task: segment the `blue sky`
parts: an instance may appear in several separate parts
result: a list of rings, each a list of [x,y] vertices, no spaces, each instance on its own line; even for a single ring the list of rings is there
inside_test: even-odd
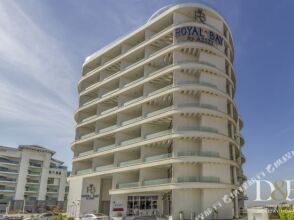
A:
[[[79,0],[29,0],[23,1],[1,0],[0,5],[0,138],[0,145],[15,147],[20,144],[38,144],[51,148],[57,152],[56,157],[64,161],[70,166],[72,155],[69,144],[74,140],[74,126],[73,113],[76,109],[78,99],[76,86],[81,74],[81,66],[85,57],[119,37],[133,30],[143,24],[157,9],[172,3],[185,1],[151,0],[109,0],[105,1]],[[288,151],[294,150],[294,100],[293,96],[294,80],[294,64],[293,59],[294,43],[292,37],[294,33],[293,24],[294,16],[293,12],[294,4],[292,0],[277,1],[259,0],[210,0],[205,2],[217,9],[227,20],[233,33],[235,48],[235,66],[237,78],[237,92],[235,98],[237,104],[245,125],[242,132],[246,142],[243,150],[247,158],[244,168],[247,176],[251,177]],[[285,178],[294,180],[294,158],[271,177],[273,179]]]

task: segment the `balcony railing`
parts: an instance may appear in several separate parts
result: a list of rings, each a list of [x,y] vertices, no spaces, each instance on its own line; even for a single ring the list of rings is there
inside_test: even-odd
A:
[[[91,167],[90,169],[86,169],[77,171],[76,174],[79,175],[88,174],[93,172],[93,170]]]
[[[142,96],[131,100],[124,103],[123,102],[123,106],[126,106],[139,101],[144,99],[144,97]]]
[[[15,189],[15,187],[5,186],[0,186],[0,190],[3,191],[14,191]]]
[[[18,171],[16,170],[6,168],[0,167],[0,172],[4,172],[13,173],[18,173]]]
[[[39,188],[27,187],[26,187],[25,191],[28,192],[38,192],[39,190]]]
[[[202,126],[186,126],[182,127],[179,127],[178,130],[181,131],[200,131],[207,132],[218,133],[218,130],[214,128]]]
[[[81,157],[93,154],[94,152],[94,150],[90,150],[88,151],[82,152],[78,154],[78,157]]]
[[[169,134],[173,133],[172,132],[172,129],[168,129],[170,130],[166,130],[150,134],[146,135],[145,134],[145,139],[150,139],[162,136]]]
[[[126,140],[121,142],[121,145],[128,145],[142,141],[144,139],[141,137],[137,137],[132,139]]]
[[[95,135],[97,133],[94,132],[93,132],[83,135],[80,136],[80,139],[83,139],[88,138]]]
[[[175,108],[174,106],[169,106],[164,108],[148,113],[147,112],[147,117],[149,117],[163,113],[171,110]]]
[[[146,162],[148,162],[160,160],[169,158],[173,155],[170,153],[168,153],[166,154],[157,155],[153,156],[145,157],[144,160]]]
[[[85,122],[95,118],[97,115],[93,115],[88,117],[87,117],[81,120],[81,122]]]
[[[0,162],[13,164],[17,164],[20,162],[12,160],[4,158],[0,158]]]
[[[137,122],[138,121],[142,120],[144,118],[141,116],[139,117],[133,118],[125,121],[121,123],[122,126]]]
[[[124,88],[132,85],[144,79],[146,77],[141,77],[137,79],[128,83],[123,86]]]
[[[97,148],[96,152],[97,150],[97,152],[101,152],[113,149],[116,147],[116,144],[113,144],[109,145]]]
[[[114,164],[108,164],[110,165],[98,166],[95,168],[95,171],[100,172],[98,171],[103,171],[111,169],[115,167]]]
[[[90,104],[98,100],[98,98],[94,98],[94,99],[88,101],[82,104],[82,106],[85,106]]]
[[[16,178],[10,178],[4,177],[0,177],[0,181],[9,182],[16,182]]]
[[[114,106],[116,107],[113,107],[109,109],[103,111],[99,114],[103,115],[116,110],[118,109],[118,106]]]
[[[162,88],[149,93],[148,96],[151,96],[157,94],[161,92],[166,91],[174,87],[171,85],[167,85],[169,86],[166,86]]]
[[[209,176],[190,176],[188,177],[178,177],[177,180],[178,183],[193,182],[197,182],[214,183],[219,183],[220,181],[219,177]]]
[[[167,184],[171,182],[171,179],[169,178],[163,178],[161,179],[144,180],[143,182],[143,185],[147,186],[148,185],[156,185]]]
[[[98,133],[101,133],[113,130],[117,128],[119,126],[115,125],[113,125],[108,127],[107,127],[99,130]]]
[[[178,107],[195,107],[202,108],[206,108],[214,110],[218,110],[219,109],[215,106],[209,104],[193,103],[182,103],[184,104],[179,104]]]
[[[124,167],[137,164],[141,163],[143,161],[140,159],[137,159],[133,160],[122,162],[119,164],[119,167]]]
[[[100,97],[102,98],[109,95],[114,93],[115,92],[119,90],[119,88],[112,90],[108,92],[107,92]]]
[[[213,157],[220,157],[218,152],[206,151],[195,152],[193,151],[180,151],[182,152],[178,152],[177,155],[180,156],[198,156]]]
[[[128,188],[138,187],[139,186],[139,182],[131,182],[127,183],[121,183],[117,184],[117,189]]]
[[[37,172],[31,171],[29,169],[28,174],[29,175],[41,175],[41,172]]]
[[[38,180],[27,180],[27,184],[39,184],[41,182]]]

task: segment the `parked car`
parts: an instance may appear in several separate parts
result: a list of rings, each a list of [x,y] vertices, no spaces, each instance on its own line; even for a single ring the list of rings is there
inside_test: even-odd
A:
[[[55,215],[52,213],[42,213],[44,214],[40,214],[38,217],[39,220],[54,220],[55,219]]]
[[[76,219],[77,220],[99,220],[97,219],[102,220],[109,220],[109,216],[106,215],[101,213],[97,213],[99,214],[85,214]]]

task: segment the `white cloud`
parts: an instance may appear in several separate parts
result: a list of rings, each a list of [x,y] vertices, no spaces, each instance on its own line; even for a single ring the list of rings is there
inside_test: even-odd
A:
[[[51,36],[46,29],[46,26],[40,27],[33,20],[15,1],[0,1],[0,91],[0,120],[6,124],[0,128],[4,131],[5,127],[12,127],[16,133],[1,138],[3,142],[0,144],[10,143],[9,139],[16,138],[12,136],[22,132],[23,126],[19,125],[26,123],[29,130],[24,131],[29,134],[25,141],[28,143],[35,143],[33,135],[43,133],[44,137],[40,144],[52,143],[53,138],[60,139],[55,141],[70,153],[69,143],[68,141],[73,138],[74,131],[73,110],[75,106],[76,97],[74,91],[76,84],[74,74],[77,70],[73,70],[71,62],[67,59],[67,55],[62,49],[62,43]],[[50,137],[50,141],[46,140],[46,136]]]

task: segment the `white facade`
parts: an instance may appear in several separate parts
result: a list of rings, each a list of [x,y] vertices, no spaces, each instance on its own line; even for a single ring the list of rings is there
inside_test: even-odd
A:
[[[63,166],[63,162],[56,160],[52,157],[55,152],[39,146],[33,145],[21,145],[17,148],[13,148],[0,146],[0,202],[1,212],[6,212],[7,209],[12,210],[21,210],[39,212],[43,211],[47,208],[56,206],[63,207],[66,196],[65,194],[65,190],[67,183],[67,168]]]
[[[199,214],[239,186],[245,178],[241,165],[246,161],[240,149],[244,143],[240,130],[243,125],[233,99],[236,88],[236,79],[233,65],[234,53],[231,33],[225,20],[215,11],[201,4],[181,4],[168,7],[155,14],[145,25],[87,58],[83,66],[83,74],[78,86],[80,105],[75,115],[76,123],[76,139],[72,146],[74,154],[72,175],[69,179],[70,184],[67,215],[76,217],[87,212],[102,212],[111,216],[124,216],[128,218],[139,215],[155,215],[178,219],[182,210],[185,219]],[[232,202],[219,209],[216,216],[209,216],[208,218],[224,219],[238,217],[243,205],[243,194]]]

